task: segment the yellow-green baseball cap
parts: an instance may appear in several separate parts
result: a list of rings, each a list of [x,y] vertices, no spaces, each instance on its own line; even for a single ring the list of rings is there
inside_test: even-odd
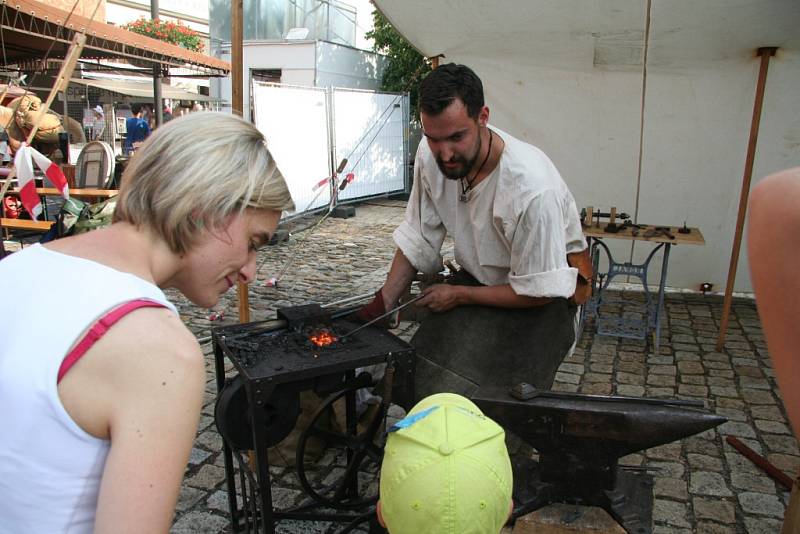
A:
[[[484,415],[474,403],[456,394],[442,393],[427,397],[414,406],[406,418],[393,425],[389,432],[380,476],[380,496],[381,514],[390,534],[498,534],[508,519],[512,496],[512,470],[505,442],[505,431],[496,423]]]

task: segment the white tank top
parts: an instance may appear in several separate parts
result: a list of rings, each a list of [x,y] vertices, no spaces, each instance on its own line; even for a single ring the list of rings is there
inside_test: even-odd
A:
[[[80,428],[66,412],[58,396],[57,374],[62,361],[81,334],[102,316],[125,302],[142,299],[158,302],[178,313],[158,287],[133,275],[121,272],[95,262],[55,252],[38,245],[33,245],[0,261],[0,294],[5,305],[2,314],[0,350],[0,534],[69,533],[93,532],[99,486],[111,442],[93,437]]]

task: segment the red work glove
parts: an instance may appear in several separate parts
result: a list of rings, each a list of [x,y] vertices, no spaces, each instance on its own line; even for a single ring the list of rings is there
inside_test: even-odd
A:
[[[366,323],[386,313],[386,309],[381,290],[378,290],[371,301],[355,312],[355,317],[362,323]],[[391,326],[390,315],[373,324],[386,328]]]

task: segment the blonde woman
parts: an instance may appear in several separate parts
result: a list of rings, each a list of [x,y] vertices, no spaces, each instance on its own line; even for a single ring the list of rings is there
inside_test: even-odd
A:
[[[249,282],[254,278],[256,251],[271,238],[283,210],[295,209],[284,180],[266,147],[264,137],[252,125],[230,114],[198,113],[166,123],[147,140],[125,171],[113,224],[107,228],[24,249],[0,262],[3,295],[15,303],[14,314],[5,315],[0,359],[0,533],[39,532],[168,532],[198,422],[206,379],[202,351],[161,289],[176,288],[197,306],[211,307],[238,281]]]

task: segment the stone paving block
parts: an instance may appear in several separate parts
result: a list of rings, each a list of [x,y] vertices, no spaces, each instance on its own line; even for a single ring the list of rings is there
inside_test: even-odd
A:
[[[668,478],[660,476],[655,478],[654,483],[654,495],[658,497],[664,497],[680,501],[684,501],[688,500],[688,491],[686,481],[676,478]]]
[[[594,373],[600,373],[611,376],[614,370],[614,366],[612,364],[600,363],[591,363],[589,369]]]
[[[648,374],[646,384],[652,386],[668,387],[672,386],[673,388],[676,384],[676,377],[669,375],[656,375]]]
[[[212,454],[209,452],[195,447],[191,451],[189,459],[189,465],[197,465],[201,463],[207,459]]]
[[[681,453],[682,445],[680,441],[669,443],[656,447],[647,450],[645,453],[648,458],[655,460],[668,460],[679,461],[681,458]]]
[[[745,376],[755,378],[763,378],[763,373],[756,365],[752,365],[752,363],[748,362],[748,365],[734,365],[734,370],[737,376]]]
[[[751,425],[747,423],[733,421],[729,421],[724,423],[718,427],[720,432],[725,435],[731,435],[736,437],[755,438],[756,434]]]
[[[621,384],[617,386],[617,395],[626,396],[643,396],[645,392],[645,388],[642,386]]]
[[[761,437],[771,452],[781,452],[796,456],[800,454],[800,449],[798,446],[797,440],[792,436],[786,436],[765,434]]]
[[[559,367],[559,371],[566,373],[569,373],[577,375],[582,375],[586,368],[582,365],[576,364],[562,363]]]
[[[558,391],[563,392],[574,393],[578,392],[578,386],[579,385],[565,382],[555,382],[550,390],[554,391]]]
[[[610,384],[612,379],[610,374],[592,373],[587,373],[582,377],[583,382],[589,382],[587,383],[598,382],[606,382]]]
[[[727,525],[735,523],[735,505],[731,502],[725,500],[695,497],[692,501],[695,517],[699,519],[709,519]]]
[[[706,371],[702,363],[694,361],[678,361],[677,367],[681,374],[702,374]]]
[[[720,524],[708,521],[698,521],[694,531],[698,534],[736,534],[737,530],[734,525],[721,525]]]
[[[716,377],[733,378],[734,374],[733,370],[727,369],[709,369],[707,372],[708,376],[712,377]]]
[[[654,503],[653,514],[654,521],[666,523],[671,526],[685,528],[691,528],[691,524],[689,518],[688,506],[684,503],[656,498]]]
[[[760,420],[755,420],[754,423],[757,429],[762,432],[774,434],[778,434],[791,435],[792,433],[788,426],[780,422]]]
[[[620,384],[629,385],[636,385],[640,386],[644,384],[644,377],[640,374],[636,374],[625,372],[617,372],[615,377],[617,382]]]
[[[708,394],[708,387],[700,385],[680,384],[678,386],[678,394],[684,396],[697,397],[701,397],[705,398]]]
[[[685,470],[685,466],[679,462],[651,461],[653,460],[647,462],[647,467],[655,472],[658,477],[679,478],[683,477]]]
[[[640,466],[644,463],[645,459],[644,455],[638,453],[634,453],[622,457],[618,460],[619,465],[628,466]]]
[[[784,505],[777,496],[768,494],[751,492],[738,493],[737,497],[744,512],[750,514],[782,518],[785,509]]]
[[[621,372],[627,374],[641,375],[645,373],[646,367],[643,363],[637,362],[625,361],[621,361],[616,365],[616,369]]]
[[[782,453],[771,453],[766,456],[766,459],[778,468],[793,476],[798,472],[798,467],[800,464],[800,458],[796,456]]]
[[[716,405],[720,407],[727,408],[741,409],[747,406],[745,402],[738,398],[732,398],[720,397],[715,399]]]
[[[741,422],[747,421],[748,417],[746,413],[742,410],[733,408],[718,407],[717,406],[715,410],[716,413],[725,417],[732,421],[736,421]]]
[[[691,385],[706,385],[706,377],[703,375],[681,375],[679,379],[681,383]]]
[[[556,373],[555,378],[556,381],[574,385],[580,384],[581,379],[582,378],[578,375],[573,374],[560,371]]]
[[[193,487],[203,489],[212,489],[224,481],[225,475],[224,469],[213,465],[203,465],[197,473],[186,480],[186,484]]]
[[[677,374],[677,370],[676,366],[672,365],[650,365],[647,371],[652,374],[659,375],[669,375],[674,376]]]
[[[676,398],[676,393],[675,388],[655,387],[647,387],[647,396],[655,398]]]
[[[721,458],[715,457],[704,454],[691,453],[687,455],[688,459],[689,465],[693,470],[699,470],[719,472],[724,472],[724,466]]]
[[[761,472],[757,473],[741,471],[731,471],[731,485],[734,489],[762,493],[773,493],[775,490],[775,483],[766,475]]]
[[[775,398],[770,391],[751,389],[743,389],[741,392],[741,396],[744,401],[753,404],[768,404],[773,405],[777,403]]]
[[[761,419],[773,421],[783,422],[787,421],[784,417],[783,413],[779,407],[775,405],[753,405],[748,407],[753,419]]]
[[[745,517],[744,520],[746,532],[749,534],[775,534],[781,531],[782,520],[757,517]]]
[[[734,380],[729,378],[709,376],[706,381],[709,386],[722,387],[730,388],[735,390],[736,386]]]
[[[229,520],[222,516],[209,512],[193,511],[184,515],[174,523],[170,531],[171,534],[185,534],[214,533],[219,532],[229,524]]]
[[[611,395],[613,390],[613,384],[609,381],[607,382],[598,382],[585,384],[581,385],[579,389],[580,393],[584,394],[597,395]]]
[[[647,362],[650,365],[672,365],[675,360],[672,356],[660,355],[655,355],[648,357]]]
[[[690,492],[694,495],[717,496],[732,496],[733,494],[721,474],[709,471],[696,471],[691,473],[689,486]]]
[[[176,510],[180,512],[188,510],[192,507],[201,499],[205,496],[206,492],[200,489],[190,487],[184,484],[181,488],[176,506]]]
[[[674,360],[678,362],[700,362],[701,358],[700,354],[696,352],[677,351],[674,356]]]

